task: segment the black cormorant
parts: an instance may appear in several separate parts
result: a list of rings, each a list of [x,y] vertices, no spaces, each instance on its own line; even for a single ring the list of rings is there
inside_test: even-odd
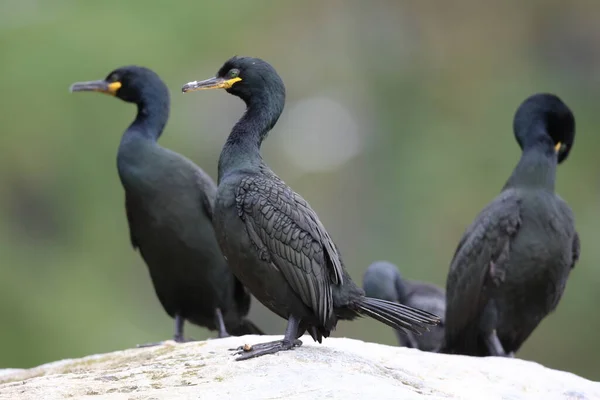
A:
[[[262,142],[277,121],[284,107],[285,89],[283,82],[272,66],[263,60],[246,57],[233,57],[222,66],[215,77],[201,82],[190,82],[182,87],[184,92],[202,89],[222,88],[246,102],[246,112],[233,128],[221,153],[218,165],[218,188],[214,214],[214,224],[219,243],[234,273],[258,300],[275,313],[289,322],[283,340],[243,348],[240,360],[291,349],[302,344],[299,337],[307,331],[315,341],[321,342],[323,337],[328,337],[340,319],[351,320],[361,315],[367,315],[395,328],[417,332],[439,322],[436,316],[398,304],[365,297],[362,289],[355,285],[343,266],[339,251],[310,205],[281,180],[265,163],[259,153]]]
[[[433,284],[403,278],[395,264],[387,261],[378,261],[372,263],[367,269],[363,277],[363,287],[366,296],[400,303],[408,306],[426,311],[436,315],[444,316],[446,305],[445,290]],[[410,331],[406,334],[395,330],[400,346],[415,348],[430,352],[437,352],[441,347],[444,337],[443,317],[441,323],[421,335],[413,335]]]
[[[250,295],[228,267],[217,242],[212,223],[216,185],[204,171],[182,155],[160,146],[157,142],[168,119],[170,102],[169,91],[157,74],[144,67],[128,66],[112,71],[104,80],[76,83],[71,86],[71,92],[92,91],[106,93],[137,105],[137,117],[124,133],[118,150],[117,163],[119,175],[125,191],[125,206],[132,246],[139,250],[148,268],[157,295],[166,312],[175,320],[175,342],[184,341],[183,328],[185,320],[218,332],[219,336],[263,333],[246,318],[250,307]]]
[[[522,155],[512,174],[497,197],[483,209],[467,229],[459,243],[451,263],[447,281],[447,303],[443,352],[477,356],[511,356],[516,352],[544,317],[557,307],[570,273],[579,258],[580,246],[571,209],[555,192],[556,165],[566,159],[573,145],[575,133],[575,120],[570,110],[557,96],[549,94],[537,94],[525,99],[516,112],[513,125],[515,137],[522,150]]]

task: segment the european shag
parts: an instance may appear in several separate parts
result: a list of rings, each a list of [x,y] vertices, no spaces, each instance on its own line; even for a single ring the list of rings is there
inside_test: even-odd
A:
[[[446,305],[445,291],[434,284],[406,279],[402,277],[396,265],[386,261],[378,261],[372,263],[367,269],[363,277],[363,287],[366,296],[396,302],[434,314],[444,316]],[[429,332],[425,332],[421,336],[413,335],[410,331],[406,334],[396,331],[398,341],[400,346],[408,347],[430,352],[437,352],[441,347],[444,337],[444,325],[442,320],[439,325],[432,327]]]
[[[263,333],[246,318],[250,307],[251,297],[239,280],[232,274],[220,250],[212,224],[216,185],[204,171],[187,158],[161,146],[157,142],[168,120],[170,102],[169,91],[157,74],[144,67],[128,66],[113,70],[104,80],[76,83],[71,86],[71,92],[90,91],[105,93],[137,105],[137,116],[122,136],[117,158],[118,173],[125,192],[125,206],[132,247],[139,250],[148,268],[157,296],[168,315],[175,319],[175,341],[184,342],[183,326],[185,321],[218,331],[219,337]]]
[[[513,356],[544,317],[557,308],[570,273],[579,258],[580,245],[572,211],[565,201],[555,193],[555,177],[557,165],[566,159],[574,143],[575,121],[572,112],[557,96],[550,94],[535,94],[524,101],[516,111],[513,128],[516,139],[522,150],[521,158],[499,195],[483,209],[467,229],[459,243],[451,263],[447,281],[447,304],[445,324],[445,343],[442,352],[478,356]]]
[[[239,348],[237,361],[294,348],[303,344],[298,338],[307,331],[315,341],[321,342],[323,337],[328,337],[339,320],[350,320],[366,315],[397,329],[418,332],[439,321],[437,316],[399,304],[365,297],[363,290],[354,284],[344,267],[339,251],[310,205],[281,180],[264,162],[260,153],[261,144],[278,119],[284,107],[285,89],[283,82],[272,66],[263,60],[247,57],[233,57],[222,65],[215,78],[183,85],[183,93],[195,90],[221,88],[243,100],[247,108],[242,118],[236,123],[223,148],[218,165],[218,187],[214,213],[214,223],[218,241],[232,271],[259,301],[288,322],[283,340]]]

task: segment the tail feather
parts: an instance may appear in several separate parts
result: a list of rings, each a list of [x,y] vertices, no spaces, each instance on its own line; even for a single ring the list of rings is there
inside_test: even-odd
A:
[[[236,327],[230,330],[229,333],[234,336],[242,336],[251,334],[260,335],[266,334],[251,321],[247,319],[243,319],[241,323]]]
[[[368,316],[393,328],[405,332],[411,332],[419,335],[424,331],[429,331],[428,326],[436,326],[440,321],[440,317],[430,313],[414,308],[397,303],[384,300],[365,297],[359,305],[358,313]]]
[[[384,310],[390,310],[390,306],[392,310],[401,310],[400,314],[401,314],[409,318],[413,318],[415,321],[424,322],[422,323],[436,322],[432,325],[437,325],[440,321],[440,317],[429,312],[416,308],[399,303],[389,301],[376,298],[367,298],[366,299],[368,303],[374,306]]]
[[[412,332],[420,335],[420,330],[411,324],[403,321],[394,321],[388,318],[388,316],[377,312],[370,309],[365,308],[361,306],[361,310],[360,312],[385,324],[398,330],[405,332]]]

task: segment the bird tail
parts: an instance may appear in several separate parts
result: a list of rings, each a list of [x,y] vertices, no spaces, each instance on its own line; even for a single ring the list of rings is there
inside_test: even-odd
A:
[[[374,298],[364,297],[361,302],[357,305],[359,314],[368,316],[393,328],[399,330],[406,332],[412,332],[420,336],[423,331],[429,331],[428,326],[436,326],[440,321],[440,317],[422,310],[407,306],[402,304]]]
[[[235,328],[230,330],[230,334],[234,336],[242,336],[251,334],[258,335],[262,335],[266,334],[251,321],[247,319],[243,319],[241,323]]]

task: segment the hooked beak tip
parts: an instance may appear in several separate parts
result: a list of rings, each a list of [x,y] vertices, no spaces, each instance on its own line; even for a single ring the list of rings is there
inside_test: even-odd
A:
[[[186,93],[193,90],[197,87],[197,81],[192,81],[194,82],[189,82],[182,86],[182,93]]]

